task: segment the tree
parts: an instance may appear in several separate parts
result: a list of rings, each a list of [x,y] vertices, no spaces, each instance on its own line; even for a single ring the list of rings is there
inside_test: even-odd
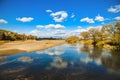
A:
[[[120,22],[115,22],[117,23],[111,23],[104,26],[103,25],[102,31],[105,33],[109,34],[109,39],[112,40],[112,44],[119,44],[120,42]]]
[[[0,40],[4,39],[3,38],[3,32],[0,32]]]
[[[116,30],[114,36],[112,37],[114,42],[115,42],[115,43],[120,45],[120,22],[117,22],[115,25]]]
[[[108,36],[109,40],[111,40],[111,42],[109,44],[114,47],[115,47],[114,50],[120,50],[120,22],[116,22],[108,24],[102,27],[104,28],[102,30],[105,32],[103,33],[108,33],[109,34],[109,38]]]
[[[92,28],[88,30],[90,34],[90,39],[94,40],[93,41],[93,45],[95,46],[97,42],[101,40],[101,37],[102,35],[100,30],[96,28]]]
[[[86,40],[89,39],[90,34],[89,36],[90,33],[87,31],[83,31],[85,32],[81,32],[81,34],[82,38]]]
[[[120,32],[120,22],[117,22],[115,25],[115,27],[118,29],[116,30]]]
[[[77,43],[79,40],[79,38],[75,36],[71,36],[67,38],[66,41],[66,42],[71,43]]]

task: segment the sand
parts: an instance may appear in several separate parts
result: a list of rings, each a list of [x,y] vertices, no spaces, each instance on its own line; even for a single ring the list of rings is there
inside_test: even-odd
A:
[[[30,52],[35,51],[42,50],[56,46],[62,44],[66,42],[63,40],[42,40],[38,41],[34,40],[29,40],[27,41],[16,41],[6,42],[2,42],[2,44],[0,44],[0,55],[6,55],[20,53],[26,52]]]

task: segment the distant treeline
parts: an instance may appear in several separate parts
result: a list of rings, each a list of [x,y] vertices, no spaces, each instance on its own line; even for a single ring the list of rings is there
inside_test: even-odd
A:
[[[48,38],[38,38],[35,40],[62,40],[62,38],[55,38],[52,37]]]
[[[21,40],[34,40],[38,37],[31,35],[19,34],[15,32],[13,32],[6,30],[0,30],[0,40],[8,40],[12,41]]]
[[[19,34],[15,32],[13,32],[6,30],[0,30],[0,40],[8,40],[12,41],[21,40],[61,40],[63,38],[52,38],[54,37],[46,38],[39,38],[35,36],[31,35]]]

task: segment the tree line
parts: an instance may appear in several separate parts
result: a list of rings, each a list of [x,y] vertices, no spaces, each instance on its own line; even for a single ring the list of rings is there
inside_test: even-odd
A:
[[[21,40],[34,40],[38,37],[31,35],[19,34],[17,33],[5,30],[0,30],[0,40],[8,40],[12,41]]]
[[[76,37],[78,38],[74,37],[70,37],[66,39],[66,41],[70,41],[68,42],[73,41],[75,42],[76,39],[78,43],[78,39],[81,40],[85,40],[83,41],[88,40],[92,40],[93,42],[91,43],[95,46],[102,47],[106,45],[104,44],[110,45],[108,46],[112,46],[113,50],[114,49],[120,50],[120,22],[112,22],[114,23],[110,23],[105,25],[100,28],[91,28],[88,30],[80,33],[80,38]]]

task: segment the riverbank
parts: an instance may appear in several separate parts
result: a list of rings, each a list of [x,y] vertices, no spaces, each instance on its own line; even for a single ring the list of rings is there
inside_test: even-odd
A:
[[[65,43],[65,41],[63,40],[43,40],[39,41],[33,40],[30,40],[26,41],[14,41],[6,42],[2,41],[0,44],[0,55],[7,55],[19,53],[26,52],[30,52],[39,50],[43,50],[49,48],[59,45]]]

